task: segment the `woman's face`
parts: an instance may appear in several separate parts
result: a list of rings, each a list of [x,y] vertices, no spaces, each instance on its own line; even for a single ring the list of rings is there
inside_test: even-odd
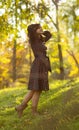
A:
[[[43,30],[41,26],[39,26],[39,27],[36,31],[37,34],[42,34],[43,32]]]

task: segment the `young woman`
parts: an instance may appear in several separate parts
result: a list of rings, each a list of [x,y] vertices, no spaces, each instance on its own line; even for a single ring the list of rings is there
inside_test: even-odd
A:
[[[29,80],[28,87],[29,91],[26,95],[22,103],[20,103],[22,104],[18,106],[14,109],[17,111],[19,117],[21,117],[24,109],[27,107],[27,103],[31,100],[32,100],[32,110],[33,114],[38,114],[37,109],[39,98],[42,91],[45,90],[43,91],[49,90],[48,77],[48,71],[52,71],[51,70],[50,64],[49,57],[46,56],[46,52],[47,48],[45,45],[45,41],[46,43],[51,37],[51,35],[49,31],[43,31],[41,26],[39,25],[41,24],[33,24],[29,25],[27,29],[28,31],[29,42],[30,44],[35,58],[33,62],[31,67]]]

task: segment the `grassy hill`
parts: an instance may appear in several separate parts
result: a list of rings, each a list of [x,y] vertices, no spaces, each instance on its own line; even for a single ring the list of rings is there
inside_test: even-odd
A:
[[[40,98],[39,104],[38,108],[40,112],[40,115],[37,116],[33,116],[31,113],[31,102],[29,102],[29,105],[27,109],[25,109],[23,116],[21,119],[19,119],[16,112],[14,108],[15,108],[16,105],[20,104],[28,90],[27,90],[25,85],[15,85],[18,87],[13,87],[2,90],[0,90],[0,130],[79,130],[79,78],[76,79],[60,81],[59,80],[55,81],[52,81],[50,84],[50,90],[47,92],[43,92]]]

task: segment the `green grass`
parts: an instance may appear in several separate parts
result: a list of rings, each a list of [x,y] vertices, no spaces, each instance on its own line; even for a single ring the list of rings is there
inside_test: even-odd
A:
[[[22,118],[19,119],[15,110],[15,106],[19,104],[23,99],[25,95],[28,91],[25,85],[18,86],[16,85],[17,87],[8,88],[6,89],[0,90],[0,130],[79,130],[79,78],[76,78],[78,79],[59,81],[60,80],[54,81],[53,80],[50,84],[50,90],[47,92],[42,92],[39,103],[38,108],[39,112],[40,110],[40,115],[36,116],[33,116],[31,112],[31,102],[29,102],[29,105],[27,109],[25,109],[24,113]]]

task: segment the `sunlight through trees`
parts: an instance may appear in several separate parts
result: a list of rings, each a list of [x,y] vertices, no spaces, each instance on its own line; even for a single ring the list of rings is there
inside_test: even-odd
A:
[[[28,42],[27,30],[27,26],[32,23],[40,23],[42,26],[44,30],[49,29],[52,34],[52,39],[47,43],[48,51],[48,55],[50,55],[52,70],[52,74],[50,74],[50,80],[55,79],[61,79],[61,75],[63,75],[63,78],[68,78],[72,77],[77,76],[79,75],[78,67],[79,63],[77,66],[76,63],[76,59],[78,64],[79,62],[79,48],[78,50],[79,42],[79,0],[70,0],[72,1],[66,0],[22,0],[24,1],[18,0],[5,0],[7,1],[2,0],[0,3],[0,52],[0,88],[7,87],[11,85],[14,81],[26,83],[28,82],[29,70],[33,58],[34,58]],[[70,52],[73,52],[74,56],[70,55],[69,51]]]

